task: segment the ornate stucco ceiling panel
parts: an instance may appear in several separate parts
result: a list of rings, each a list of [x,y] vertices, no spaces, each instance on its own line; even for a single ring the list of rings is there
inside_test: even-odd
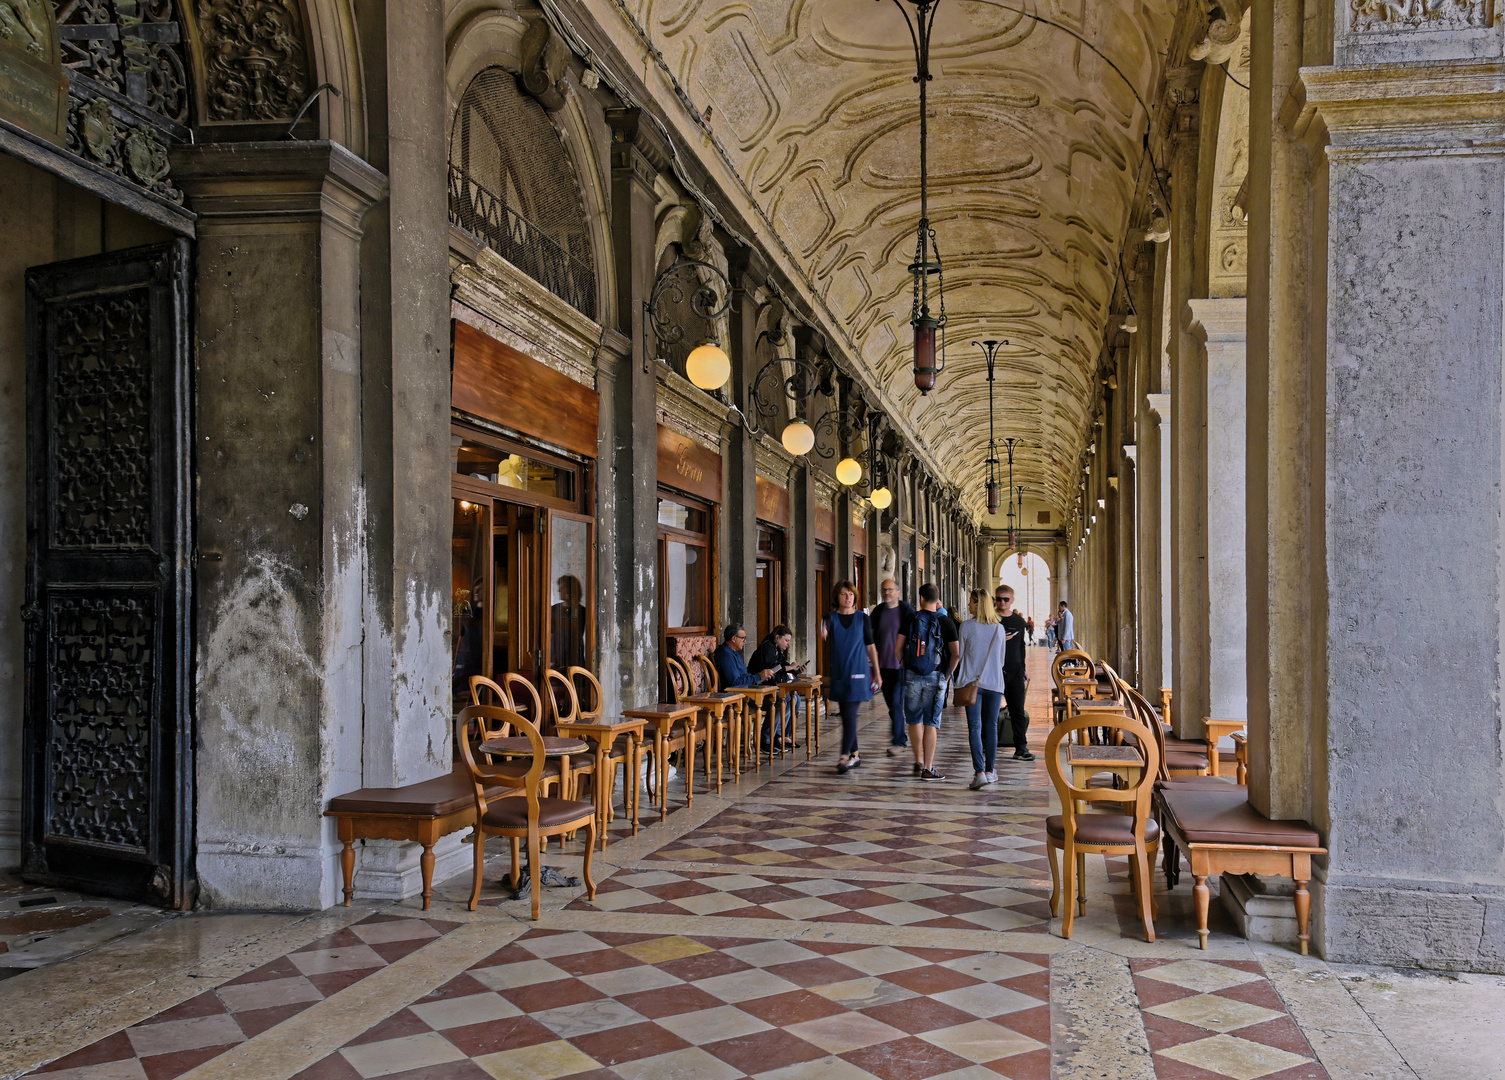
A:
[[[678,79],[687,102],[784,246],[808,293],[850,343],[849,356],[866,369],[897,423],[912,432],[978,511],[987,454],[987,389],[982,358],[969,342],[986,337],[1009,340],[998,361],[999,434],[1023,438],[1014,480],[1063,511],[1076,496],[1079,462],[1090,436],[1097,371],[1148,124],[1142,101],[1150,98],[1171,27],[1171,4],[1115,0],[1009,0],[1008,6],[974,0],[940,0],[933,44],[929,126],[930,216],[946,267],[947,365],[935,392],[921,399],[911,379],[910,277],[919,207],[918,103],[910,32],[892,0],[624,0]],[[1011,9],[1023,6],[1058,27]]]

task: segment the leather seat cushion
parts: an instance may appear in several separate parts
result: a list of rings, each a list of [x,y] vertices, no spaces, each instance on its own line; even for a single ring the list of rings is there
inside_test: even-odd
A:
[[[595,808],[593,803],[549,798],[539,798],[539,827],[545,829],[563,826],[594,818]],[[505,829],[526,829],[528,825],[528,807],[526,798],[509,798],[489,805],[484,820],[487,827]]]
[[[1296,820],[1273,820],[1265,818],[1247,801],[1247,788],[1234,785],[1225,790],[1197,787],[1166,787],[1161,792],[1162,804],[1188,843],[1269,845],[1293,847],[1321,847],[1320,837],[1308,822]]]
[[[1130,845],[1134,844],[1132,816],[1125,813],[1076,814],[1076,842],[1090,844],[1117,844]],[[1046,826],[1048,835],[1055,840],[1064,840],[1064,818],[1060,814],[1047,817]],[[1158,840],[1161,829],[1152,816],[1146,821],[1145,841],[1148,846]]]
[[[1187,740],[1174,737],[1167,734],[1164,741],[1166,750],[1176,750],[1206,754],[1206,741]]]
[[[329,812],[341,814],[388,814],[421,817],[437,817],[444,816],[474,805],[474,790],[464,765],[459,763],[449,775],[398,788],[364,788],[330,799]],[[487,797],[500,799],[513,790],[501,785],[487,785]]]
[[[1201,753],[1193,753],[1185,751],[1166,750],[1166,769],[1205,769],[1209,767],[1205,752]]]
[[[1214,790],[1236,789],[1247,793],[1247,787],[1243,785],[1237,785],[1231,777],[1221,777],[1209,775],[1199,776],[1177,776],[1158,782],[1157,787],[1162,788],[1174,787],[1179,788],[1210,788]]]

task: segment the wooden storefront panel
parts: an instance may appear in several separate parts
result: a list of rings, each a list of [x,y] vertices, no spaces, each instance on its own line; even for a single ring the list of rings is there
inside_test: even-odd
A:
[[[760,476],[756,478],[756,515],[758,519],[786,528],[789,528],[791,513],[790,494],[787,490]]]
[[[452,397],[453,407],[592,459],[597,455],[599,397],[596,392],[465,323],[456,321],[454,327]]]
[[[815,510],[815,539],[820,542],[834,545],[836,536],[836,515],[831,508],[823,506],[817,506]]]
[[[657,425],[657,455],[658,483],[675,488],[717,504],[722,501],[722,459],[720,455],[665,425]]]

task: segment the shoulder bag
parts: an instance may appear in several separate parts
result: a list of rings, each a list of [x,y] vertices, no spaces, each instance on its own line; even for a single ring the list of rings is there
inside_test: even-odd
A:
[[[969,707],[977,702],[980,679],[980,673],[979,678],[957,688],[954,693],[954,704],[958,707]],[[992,637],[981,671],[985,671],[993,653],[993,648],[996,644],[998,636],[996,631]]]

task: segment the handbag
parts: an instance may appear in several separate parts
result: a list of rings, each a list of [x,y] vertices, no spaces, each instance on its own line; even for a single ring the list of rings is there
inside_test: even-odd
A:
[[[980,679],[980,674],[979,678],[956,688],[954,695],[954,704],[958,707],[969,707],[977,702]],[[985,670],[993,652],[993,648],[997,641],[997,636],[995,632],[984,660],[983,670]]]

